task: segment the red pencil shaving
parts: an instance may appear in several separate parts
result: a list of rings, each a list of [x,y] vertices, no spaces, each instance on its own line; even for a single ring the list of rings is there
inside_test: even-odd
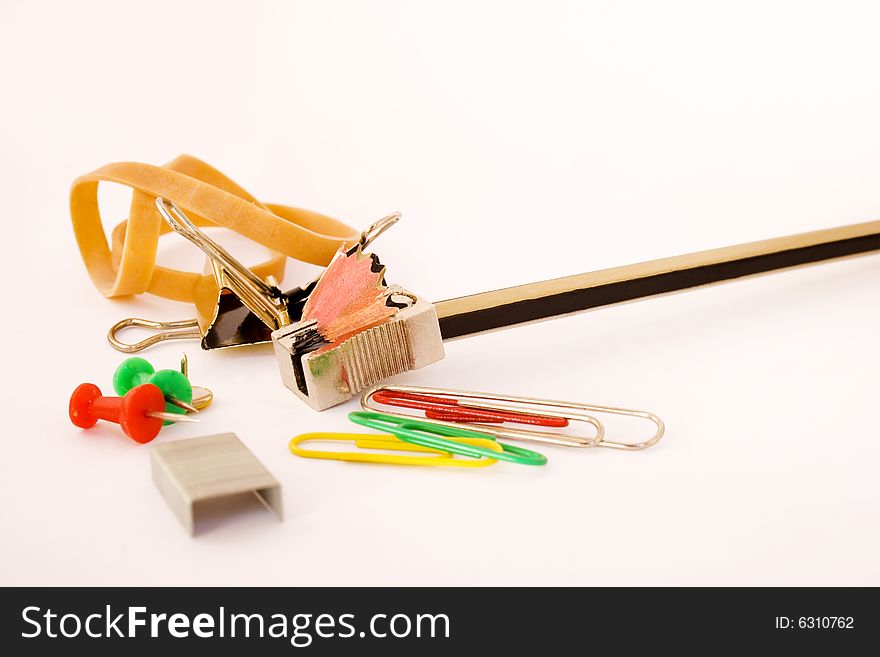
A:
[[[318,333],[328,342],[337,343],[355,334],[383,323],[397,312],[397,307],[385,305],[390,292],[383,283],[385,268],[378,266],[378,261],[358,249],[349,255],[341,250],[327,268],[306,302],[302,315],[302,321],[316,320]]]

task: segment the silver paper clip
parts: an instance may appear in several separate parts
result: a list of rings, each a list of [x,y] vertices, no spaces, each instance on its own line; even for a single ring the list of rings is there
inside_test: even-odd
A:
[[[391,385],[380,385],[367,390],[360,399],[363,410],[403,418],[417,419],[414,415],[387,410],[387,405],[425,410],[426,418],[418,417],[418,421],[448,427],[464,427],[489,434],[497,439],[509,439],[571,447],[602,447],[624,450],[642,450],[654,445],[663,437],[665,426],[661,419],[652,413],[645,411],[554,400],[437,388]],[[652,437],[640,442],[626,442],[606,439],[604,424],[593,414],[606,414],[646,419],[656,427]],[[505,422],[535,425],[541,427],[566,427],[571,421],[591,424],[595,429],[595,435],[589,436],[574,435],[540,429],[520,429],[500,425]]]

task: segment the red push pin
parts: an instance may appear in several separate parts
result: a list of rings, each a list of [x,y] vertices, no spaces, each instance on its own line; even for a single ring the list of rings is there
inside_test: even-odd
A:
[[[124,397],[104,397],[96,384],[84,383],[77,387],[70,398],[69,415],[73,424],[81,428],[89,428],[95,425],[99,419],[118,423],[126,435],[140,443],[148,443],[156,437],[161,429],[164,421],[178,422],[197,421],[197,419],[178,414],[165,412],[165,398],[161,389],[152,384],[143,384],[131,389]]]

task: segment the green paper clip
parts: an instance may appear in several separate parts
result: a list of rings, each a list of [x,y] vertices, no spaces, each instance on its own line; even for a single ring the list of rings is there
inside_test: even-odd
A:
[[[540,453],[503,443],[498,443],[504,451],[498,452],[482,447],[456,442],[454,438],[494,438],[489,434],[461,428],[436,425],[429,422],[395,417],[377,413],[359,411],[350,413],[348,417],[352,422],[391,434],[406,442],[455,454],[477,458],[482,457],[497,459],[525,465],[537,466],[546,464],[547,458]]]

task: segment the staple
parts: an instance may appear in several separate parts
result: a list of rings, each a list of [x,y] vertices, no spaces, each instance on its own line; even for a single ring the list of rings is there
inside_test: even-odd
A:
[[[283,520],[281,485],[234,433],[225,433],[164,443],[151,447],[151,467],[154,481],[174,513],[192,536],[195,532],[196,514],[200,502],[221,499],[244,493],[253,493],[264,507],[275,515],[278,520]]]

